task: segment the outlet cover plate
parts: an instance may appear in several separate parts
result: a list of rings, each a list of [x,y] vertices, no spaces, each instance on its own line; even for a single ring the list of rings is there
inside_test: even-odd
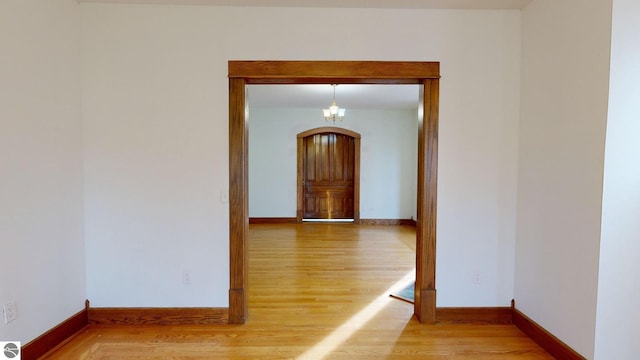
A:
[[[4,320],[5,324],[8,324],[13,321],[17,319],[17,314],[16,303],[14,302],[9,302],[5,304],[4,303],[3,310]]]

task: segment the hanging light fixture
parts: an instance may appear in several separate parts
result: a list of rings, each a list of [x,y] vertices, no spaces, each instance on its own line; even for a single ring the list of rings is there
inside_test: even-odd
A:
[[[335,93],[337,84],[332,84],[333,88],[333,101],[331,106],[327,109],[323,109],[324,118],[327,122],[331,121],[335,124],[336,120],[342,121],[344,117],[345,112],[345,108],[339,108],[336,104],[335,97]]]

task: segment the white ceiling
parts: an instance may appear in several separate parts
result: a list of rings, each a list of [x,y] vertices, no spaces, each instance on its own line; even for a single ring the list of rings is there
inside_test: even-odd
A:
[[[81,3],[121,3],[154,4],[191,5],[236,6],[279,7],[305,7],[328,8],[394,8],[433,9],[520,9],[527,5],[531,0],[77,0]]]
[[[361,85],[343,84],[336,87],[336,102],[339,107],[349,109],[357,108],[364,109],[413,109],[417,108],[419,97],[419,85]],[[331,104],[333,99],[333,87],[327,84],[321,85],[248,85],[248,102],[251,107],[286,107],[327,109]]]

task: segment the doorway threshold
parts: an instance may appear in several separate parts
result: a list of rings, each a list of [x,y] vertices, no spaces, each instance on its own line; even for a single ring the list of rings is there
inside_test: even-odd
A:
[[[354,221],[354,219],[304,219],[303,217],[302,221],[305,222],[322,222],[341,223],[353,223]]]

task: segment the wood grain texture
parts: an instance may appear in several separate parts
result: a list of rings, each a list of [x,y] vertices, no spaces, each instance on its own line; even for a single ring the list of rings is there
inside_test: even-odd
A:
[[[248,309],[246,299],[246,258],[240,253],[246,250],[246,225],[248,221],[248,180],[247,165],[248,161],[247,140],[248,123],[245,117],[246,109],[245,84],[268,84],[316,83],[323,84],[350,83],[393,84],[422,84],[420,127],[418,158],[418,217],[416,226],[419,230],[416,236],[417,250],[415,259],[417,270],[416,281],[417,287],[415,312],[420,321],[435,322],[435,260],[436,220],[438,104],[439,98],[439,62],[329,61],[229,61],[230,133],[229,137],[230,149],[230,249],[231,287],[230,292],[230,323],[241,323],[246,321]],[[353,217],[359,222],[359,207]],[[298,220],[302,220],[302,214],[299,210],[296,215]]]
[[[298,223],[302,223],[304,216],[304,183],[303,179],[304,175],[304,163],[303,159],[304,155],[304,136],[302,137],[298,133],[296,145],[297,147],[296,169],[297,173],[296,182],[296,219]]]
[[[364,225],[380,225],[384,226],[397,225],[407,225],[414,226],[416,225],[416,221],[412,219],[362,219],[361,218],[360,223]]]
[[[297,219],[294,217],[252,217],[250,218],[249,219],[249,224],[277,224],[296,223]]]
[[[421,84],[424,78],[439,78],[439,62],[399,62],[377,61],[230,61],[228,68],[230,78],[244,78],[249,84],[264,83],[330,83],[326,79],[332,79],[334,83],[379,83],[414,84]]]
[[[390,359],[470,359],[483,360],[526,359],[544,360],[553,358],[515,327],[509,324],[461,324],[451,323],[423,324],[414,319],[412,305],[389,297],[389,291],[397,282],[401,287],[413,274],[415,251],[408,245],[415,241],[415,228],[410,226],[381,226],[303,223],[297,224],[253,225],[249,226],[249,304],[251,316],[245,325],[190,325],[138,326],[92,325],[47,358],[52,360],[101,359]]]
[[[340,134],[348,136],[352,138],[360,139],[361,135],[358,133],[344,128],[336,127],[318,127],[320,128],[315,128],[307,130],[297,134],[297,139],[301,139],[318,134],[327,133],[331,133]]]
[[[96,325],[183,325],[208,324],[227,324],[229,315],[227,308],[90,308],[88,311],[88,318],[89,324]]]
[[[354,219],[354,186],[355,150],[354,138],[341,134],[324,132],[303,137],[303,187],[304,197],[303,215],[305,219]]]
[[[513,311],[513,324],[549,353],[558,359],[567,360],[585,360],[585,358],[555,336],[518,310],[514,308]]]
[[[437,323],[464,323],[487,324],[512,324],[512,307],[453,307],[449,308],[445,307],[438,307],[436,310],[436,315]]]
[[[418,173],[416,239],[416,266],[417,270],[416,281],[416,287],[415,312],[420,321],[433,324],[436,320],[436,281],[436,254],[437,190],[438,128],[438,116],[439,88],[437,79],[428,79],[423,82],[420,99],[420,114],[418,122]]]
[[[245,294],[247,283],[247,265],[246,258],[247,252],[246,247],[248,228],[248,133],[248,128],[246,116],[246,96],[245,81],[241,79],[229,79],[229,159],[230,165],[229,180],[230,260],[229,320],[233,324],[244,324],[248,315]]]
[[[21,355],[23,360],[27,360],[38,359],[38,358],[62,345],[76,334],[84,329],[88,324],[88,313],[87,311],[88,303],[86,303],[85,308],[67,319],[58,325],[26,344],[22,346]]]
[[[361,220],[360,217],[360,200],[361,178],[361,138],[362,137],[358,136],[354,138],[354,187],[353,202],[354,200],[353,209],[354,213],[353,215],[354,223],[359,224]]]
[[[309,160],[313,161],[316,158],[306,159],[309,152],[306,147],[309,143],[309,139],[322,134],[330,134],[343,135],[353,140],[353,165],[352,163],[353,172],[350,178],[353,185],[349,199],[350,213],[345,217],[352,218],[356,224],[360,222],[360,162],[361,134],[347,129],[336,127],[320,127],[318,128],[310,129],[297,134],[297,204],[296,217],[298,222],[302,222],[303,218],[311,218],[306,212],[305,206],[307,202],[305,198],[306,191],[305,190],[305,175],[307,171],[305,167]],[[314,166],[308,170],[315,171]]]

